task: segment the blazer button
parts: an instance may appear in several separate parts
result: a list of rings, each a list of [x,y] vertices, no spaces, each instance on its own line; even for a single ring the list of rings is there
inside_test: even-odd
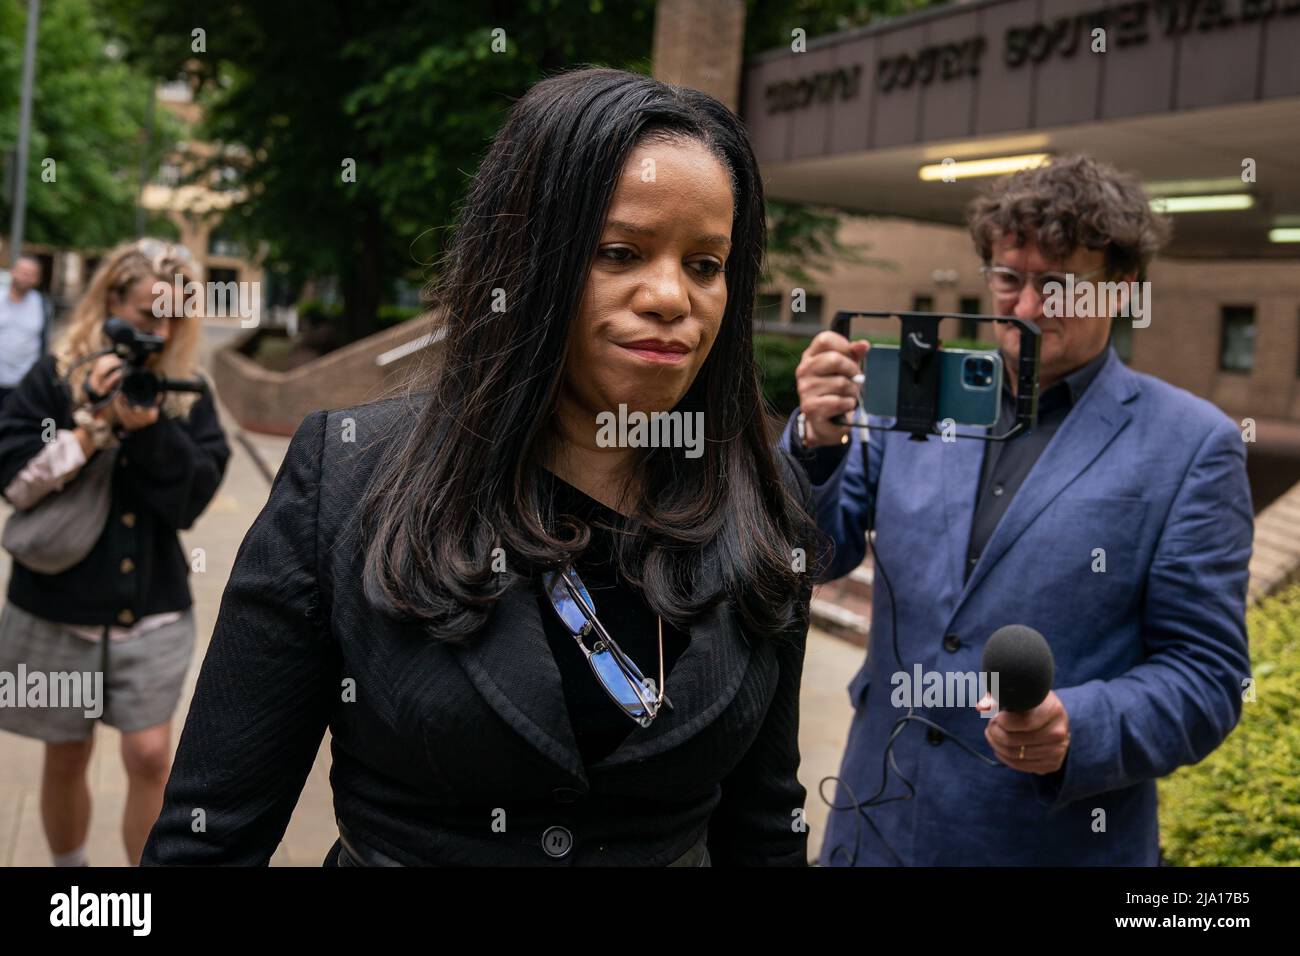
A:
[[[124,609],[118,613],[118,620],[125,625],[133,624],[135,617],[132,611],[128,609]]]
[[[943,640],[944,649],[950,652],[956,652],[961,646],[961,641],[958,635],[954,634],[947,634]]]
[[[129,528],[134,526],[136,518],[135,513],[127,512],[121,515],[121,520],[124,525]]]
[[[926,739],[932,746],[937,746],[943,743],[944,736],[937,728],[933,727],[927,728]]]
[[[135,568],[133,561],[128,557],[122,560],[120,564],[120,571],[124,574],[131,573]]]
[[[573,843],[572,834],[565,827],[553,826],[546,830],[542,836],[542,845],[544,850],[550,857],[558,859],[566,856],[571,851]]]
[[[553,791],[553,798],[557,804],[571,804],[577,802],[582,796],[581,792],[576,789],[559,787]]]

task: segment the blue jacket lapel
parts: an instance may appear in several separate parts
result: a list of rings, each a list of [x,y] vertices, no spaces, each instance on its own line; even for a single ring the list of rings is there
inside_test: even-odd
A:
[[[1138,394],[1137,380],[1112,351],[1105,365],[1044,450],[1010,504],[967,582],[958,605],[968,597],[1038,515],[1100,455],[1131,418],[1131,411],[1125,406]],[[964,554],[975,504],[973,489],[967,498],[969,513],[966,523],[967,535],[960,543]]]

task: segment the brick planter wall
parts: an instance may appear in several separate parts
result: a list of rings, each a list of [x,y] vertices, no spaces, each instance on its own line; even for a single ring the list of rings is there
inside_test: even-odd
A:
[[[383,354],[433,332],[433,322],[428,316],[421,316],[348,345],[285,373],[263,368],[238,350],[249,335],[213,354],[212,375],[222,401],[241,427],[251,431],[287,436],[292,435],[305,416],[314,410],[346,407],[382,397],[398,388],[419,365],[436,360],[436,343],[381,366],[375,361]]]

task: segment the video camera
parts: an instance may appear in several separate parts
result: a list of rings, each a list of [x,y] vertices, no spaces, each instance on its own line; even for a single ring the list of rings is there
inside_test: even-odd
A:
[[[113,345],[97,355],[117,354],[124,360],[120,389],[129,403],[137,407],[148,408],[157,404],[159,396],[167,392],[204,392],[207,384],[201,380],[170,379],[159,375],[146,367],[145,363],[151,355],[161,352],[167,342],[162,337],[138,331],[127,321],[117,317],[110,317],[104,323],[103,332]]]

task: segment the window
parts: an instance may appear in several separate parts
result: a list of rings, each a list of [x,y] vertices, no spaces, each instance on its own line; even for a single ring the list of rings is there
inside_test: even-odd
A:
[[[932,296],[928,295],[916,294],[912,300],[912,311],[917,312],[932,312],[934,308],[934,301]]]
[[[769,326],[779,324],[782,318],[784,299],[780,293],[760,293],[757,297],[754,312],[754,321],[758,324]]]
[[[959,299],[958,311],[964,314],[981,314],[981,299],[977,296],[964,296]],[[980,322],[962,319],[960,323],[959,334],[960,338],[975,340],[980,338]]]
[[[1253,305],[1222,306],[1222,325],[1220,349],[1220,370],[1241,373],[1250,373],[1253,368],[1255,330],[1255,309]]]

